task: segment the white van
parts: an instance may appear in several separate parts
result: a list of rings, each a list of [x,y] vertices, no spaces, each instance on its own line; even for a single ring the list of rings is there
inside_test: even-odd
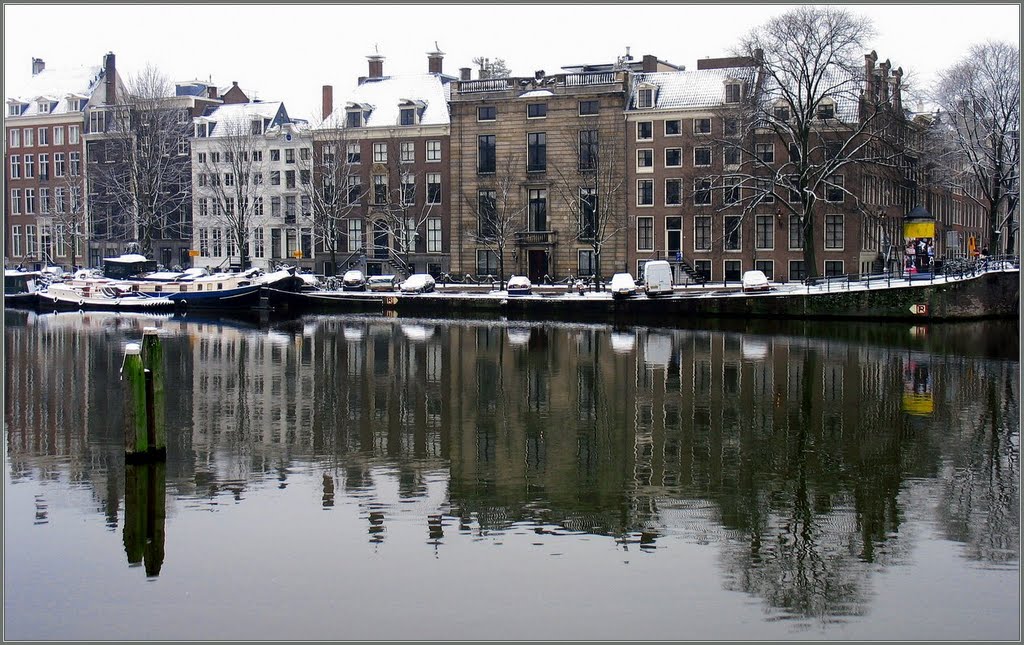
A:
[[[643,280],[646,293],[648,297],[653,297],[664,294],[670,294],[673,292],[672,285],[672,272],[670,264],[666,261],[662,260],[647,261],[643,266]]]

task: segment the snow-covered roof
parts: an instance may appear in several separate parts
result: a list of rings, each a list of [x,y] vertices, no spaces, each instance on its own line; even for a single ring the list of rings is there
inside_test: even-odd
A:
[[[254,120],[258,119],[262,120],[271,119],[271,125],[280,125],[274,121],[280,113],[284,117],[283,102],[255,102],[236,104],[221,105],[209,114],[195,119],[199,123],[217,123],[210,137],[227,136],[234,132],[249,132],[249,124]]]
[[[855,123],[859,117],[859,99],[863,86],[861,79],[848,71],[837,67],[833,67],[826,70],[821,79],[820,87],[831,88],[827,95],[831,98],[834,108],[835,118],[845,123]],[[774,96],[782,97],[778,84],[772,79],[766,79],[764,86],[765,96],[770,100]]]
[[[637,92],[644,87],[656,87],[654,107],[645,109],[694,109],[719,107],[725,104],[725,83],[730,80],[739,81],[749,88],[753,84],[757,71],[757,67],[733,67],[727,68],[685,71],[645,73],[637,74],[631,90],[631,95],[627,104],[630,111],[637,110]]]
[[[334,111],[319,128],[334,128],[343,125],[346,120],[346,104],[372,105],[363,127],[392,127],[399,124],[399,107],[411,101],[423,103],[424,107],[419,119],[418,125],[448,125],[450,121],[448,106],[449,87],[438,75],[425,74],[423,75],[407,75],[368,80],[356,87],[346,95],[341,96]]]
[[[519,96],[519,98],[528,98],[547,97],[554,96],[553,92],[549,90],[545,89],[536,89],[524,93]]]
[[[65,68],[47,68],[31,77],[26,84],[19,92],[8,97],[8,103],[19,102],[27,105],[20,116],[39,116],[38,101],[39,97],[46,97],[56,104],[50,106],[49,114],[65,114],[70,112],[66,97],[73,95],[77,98],[89,98],[103,80],[104,68],[99,65]]]

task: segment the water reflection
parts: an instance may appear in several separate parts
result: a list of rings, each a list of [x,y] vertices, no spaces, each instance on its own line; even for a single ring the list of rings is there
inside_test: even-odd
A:
[[[381,546],[399,514],[417,516],[436,555],[454,533],[483,536],[527,529],[539,535],[605,536],[625,552],[634,549],[658,557],[667,538],[712,546],[719,552],[722,586],[756,596],[783,615],[833,621],[864,614],[877,568],[905,562],[915,542],[903,529],[907,516],[933,504],[944,535],[964,545],[966,556],[987,566],[1015,566],[1019,559],[1019,361],[990,340],[980,356],[944,351],[1003,331],[972,326],[911,332],[904,326],[829,333],[827,328],[767,334],[703,330],[351,317],[314,317],[261,327],[232,321],[98,314],[42,315],[6,312],[5,416],[11,481],[65,479],[89,490],[109,529],[121,523],[129,565],[144,563],[147,576],[158,576],[163,562],[166,506],[211,511],[315,476],[313,504],[332,514],[354,504],[369,543]],[[167,368],[168,456],[165,465],[124,467],[116,380],[123,346],[150,324],[162,329]],[[935,482],[935,495],[922,505],[919,481]],[[47,522],[47,500],[37,500],[36,522]]]

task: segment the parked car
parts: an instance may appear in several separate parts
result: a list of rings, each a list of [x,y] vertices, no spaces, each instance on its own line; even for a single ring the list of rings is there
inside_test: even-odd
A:
[[[390,275],[379,275],[369,276],[366,282],[367,288],[371,291],[377,292],[382,291],[388,292],[396,289],[400,282],[397,276],[388,274]]]
[[[672,272],[671,267],[667,261],[661,260],[655,260],[644,263],[643,270],[644,277],[643,281],[645,290],[648,297],[654,297],[659,295],[672,293]]]
[[[759,270],[751,270],[745,272],[742,276],[742,291],[747,292],[766,291],[770,289],[769,281],[764,273]]]
[[[342,287],[343,291],[364,291],[366,288],[366,280],[362,271],[358,270],[349,270],[343,275],[342,282]]]
[[[435,286],[434,278],[428,274],[414,274],[400,284],[400,289],[402,293],[425,293],[433,291]]]
[[[532,284],[528,277],[514,275],[509,278],[507,285],[507,292],[509,296],[524,295],[529,295],[532,290]]]
[[[628,298],[636,295],[637,286],[633,276],[629,273],[617,273],[613,275],[610,284],[610,288],[613,298],[619,299],[622,298]]]

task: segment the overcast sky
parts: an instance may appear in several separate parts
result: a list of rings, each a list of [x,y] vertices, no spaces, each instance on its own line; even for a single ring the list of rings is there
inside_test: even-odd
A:
[[[31,58],[42,58],[49,69],[101,63],[104,53],[113,51],[123,80],[151,63],[174,81],[211,78],[221,87],[235,81],[260,100],[284,100],[291,116],[310,118],[319,110],[322,85],[333,84],[337,100],[367,72],[366,56],[377,50],[385,57],[384,74],[426,73],[428,52],[437,44],[445,54],[443,72],[457,76],[460,67],[472,67],[473,57],[504,58],[514,75],[532,75],[537,69],[556,73],[562,65],[613,61],[628,48],[635,59],[647,53],[694,70],[699,58],[724,56],[742,34],[795,5],[727,4],[581,5],[123,5],[4,5],[4,97],[15,96],[31,75]],[[990,39],[1020,44],[1020,6],[1012,4],[964,5],[854,5],[841,5],[871,18],[878,33],[869,45],[881,58],[915,74],[921,85],[933,80],[935,73],[962,58],[970,46]]]

